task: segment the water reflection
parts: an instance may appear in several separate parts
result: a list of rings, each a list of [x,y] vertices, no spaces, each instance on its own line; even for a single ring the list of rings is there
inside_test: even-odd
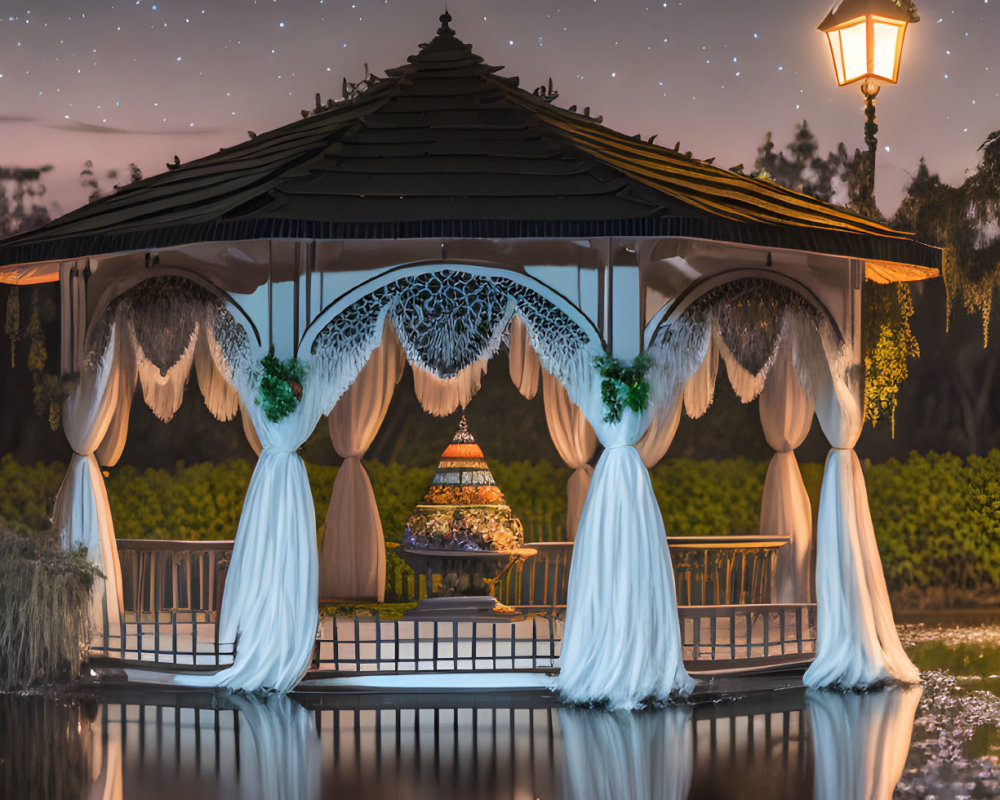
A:
[[[881,691],[864,693],[845,693],[809,690],[806,694],[806,704],[811,717],[813,750],[815,762],[815,783],[814,800],[889,800],[902,773],[909,750],[914,718],[922,690],[918,687],[891,687]]]
[[[565,797],[574,800],[620,800],[624,798],[649,798],[653,800],[686,800],[691,786],[693,762],[692,708],[687,705],[637,712],[572,709],[560,709],[558,713],[564,745],[565,772],[567,783]]]
[[[814,798],[818,800],[888,800],[904,766],[921,689],[890,689],[861,695],[788,690],[635,713],[560,708],[553,696],[541,693],[366,694],[255,696],[125,691],[102,702],[73,706],[39,698],[0,698],[0,797],[121,800],[197,800],[201,798],[303,800],[347,798],[556,800],[707,800],[711,798]],[[925,797],[941,778],[926,769],[907,797]],[[959,738],[960,724],[950,750],[952,762],[968,737]]]
[[[86,727],[81,730],[81,739],[88,753],[90,766],[90,782],[85,796],[87,800],[123,800],[123,772],[121,739],[115,735],[109,736],[106,727],[106,715],[98,713],[100,707],[93,702],[82,704],[82,708],[93,712],[85,715],[87,722]]]
[[[95,707],[80,706],[41,696],[16,696],[0,694],[0,798],[50,798],[54,800],[76,800],[87,795],[90,775],[84,731]]]
[[[220,708],[230,707],[238,711],[242,730],[249,734],[242,737],[239,745],[243,768],[239,783],[241,800],[316,800],[320,794],[320,751],[314,716],[303,707],[284,695],[227,695],[220,699]]]

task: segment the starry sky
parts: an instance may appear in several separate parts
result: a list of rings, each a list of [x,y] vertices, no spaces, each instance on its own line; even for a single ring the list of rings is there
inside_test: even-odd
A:
[[[78,176],[85,160],[92,160],[99,175],[137,163],[147,177],[162,171],[176,153],[183,162],[300,118],[300,109],[313,107],[315,93],[339,99],[342,79],[361,80],[366,64],[376,74],[401,63],[434,35],[444,0],[5,0],[0,11],[0,165],[54,166],[46,179],[50,203],[63,213],[87,201]],[[824,153],[843,140],[850,148],[863,147],[863,99],[857,86],[837,88],[825,37],[814,28],[830,8],[830,0],[501,0],[448,0],[453,28],[479,55],[530,90],[552,78],[560,106],[588,106],[610,126],[628,134],[659,135],[657,140],[727,167],[743,162],[749,169],[768,130],[780,146],[791,140],[796,124],[807,119]],[[921,155],[945,181],[956,185],[978,162],[977,148],[1000,123],[1000,0],[923,0],[917,4],[922,20],[908,29],[898,86],[884,87],[877,100],[879,135],[876,194],[883,213],[893,213]],[[101,177],[105,191],[115,182]]]

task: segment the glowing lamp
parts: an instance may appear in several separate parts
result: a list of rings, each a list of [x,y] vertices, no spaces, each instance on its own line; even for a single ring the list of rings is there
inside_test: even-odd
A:
[[[920,20],[915,7],[909,0],[843,0],[828,13],[818,27],[828,38],[838,84],[843,85],[864,79],[870,87],[877,87],[878,82],[897,83],[901,53],[907,24]],[[874,94],[877,89],[864,93]]]

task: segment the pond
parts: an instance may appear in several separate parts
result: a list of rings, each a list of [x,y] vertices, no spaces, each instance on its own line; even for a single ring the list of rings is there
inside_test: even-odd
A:
[[[611,799],[806,798],[841,800],[853,798],[983,798],[1000,796],[1000,624],[993,620],[926,620],[900,625],[901,637],[924,675],[923,686],[848,694],[803,691],[792,677],[774,682],[777,690],[634,713],[562,708],[551,695],[538,693],[298,694],[293,697],[256,697],[168,691],[105,692],[98,698],[73,701],[41,697],[0,697],[0,798],[283,799],[346,798],[410,798]]]

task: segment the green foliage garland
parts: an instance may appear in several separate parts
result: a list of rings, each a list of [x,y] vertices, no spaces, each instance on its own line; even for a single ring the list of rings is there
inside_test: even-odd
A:
[[[650,387],[645,376],[652,362],[651,356],[641,353],[634,358],[631,364],[619,360],[607,354],[595,358],[594,361],[602,376],[601,393],[605,413],[603,418],[605,422],[616,423],[620,421],[624,408],[640,413],[648,407]]]
[[[295,410],[302,395],[302,385],[306,372],[305,364],[295,358],[280,360],[275,356],[272,348],[268,355],[264,356],[260,362],[263,372],[258,393],[255,399],[256,404],[262,408],[270,422],[278,422],[290,415]]]
[[[888,414],[894,435],[894,418],[900,387],[908,377],[908,360],[920,356],[919,345],[910,327],[910,319],[914,313],[911,290],[908,284],[902,283],[883,285],[866,282],[863,292],[863,331],[865,378],[865,419],[875,426]]]

